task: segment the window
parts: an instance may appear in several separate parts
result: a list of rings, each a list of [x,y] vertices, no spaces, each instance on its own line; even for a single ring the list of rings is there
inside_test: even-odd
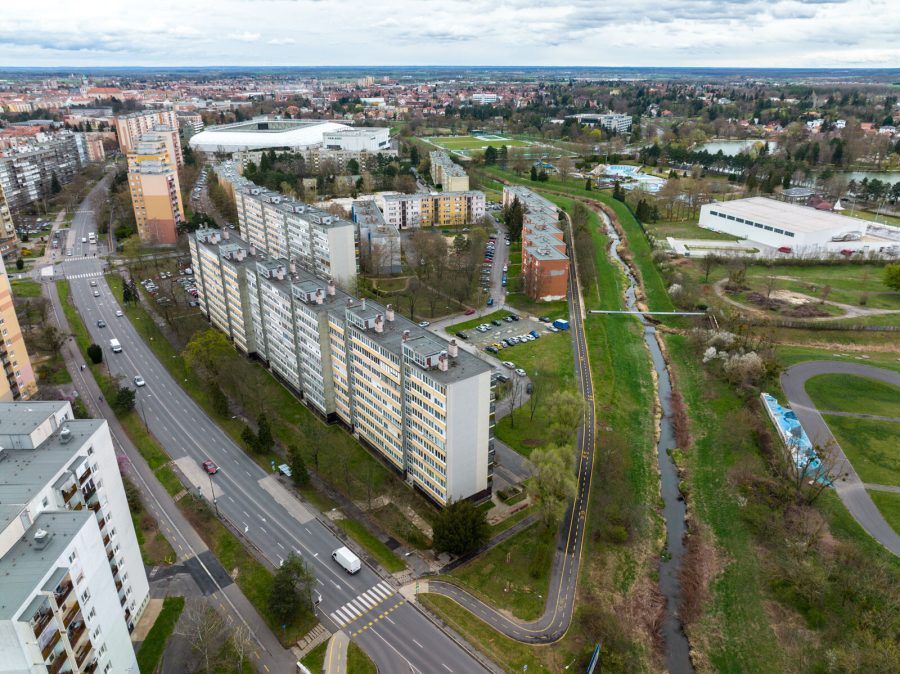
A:
[[[764,230],[768,231],[772,231],[775,229],[771,226],[763,226]]]
[[[77,551],[73,550],[73,552],[69,555],[68,560],[71,565],[77,557]]]
[[[773,231],[777,234],[784,234],[784,231],[780,229],[777,228]]]
[[[735,216],[730,215],[726,215],[727,219],[730,220],[734,221],[735,220]]]
[[[49,504],[49,499],[46,497],[45,496],[42,500],[42,506],[43,508],[47,508]]]
[[[87,616],[88,620],[89,620],[93,619],[96,615],[96,610],[95,608],[91,608],[91,609]],[[99,628],[98,626],[98,630],[99,632]]]
[[[785,235],[792,238],[796,235],[794,233],[789,231],[785,231]]]

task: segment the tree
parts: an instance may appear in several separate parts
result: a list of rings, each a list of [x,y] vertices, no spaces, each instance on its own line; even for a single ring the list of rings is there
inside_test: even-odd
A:
[[[709,253],[701,258],[701,265],[704,272],[704,283],[708,282],[710,273],[715,266],[721,264],[722,260],[717,254]]]
[[[552,419],[551,432],[558,442],[564,443],[570,441],[583,418],[585,404],[583,398],[575,391],[559,390],[549,396],[545,403],[549,418]]]
[[[543,521],[548,527],[552,527],[563,514],[568,503],[576,494],[577,483],[573,468],[573,447],[565,445],[552,445],[532,451],[529,460],[534,472],[532,480],[528,484],[528,491],[531,498],[539,504]]]
[[[214,411],[221,417],[226,419],[229,415],[229,402],[227,397],[218,383],[212,382],[209,386],[210,402]]]
[[[257,421],[257,450],[261,453],[269,453],[274,447],[274,438],[265,412],[259,414]]]
[[[484,163],[486,166],[493,165],[497,164],[497,158],[498,154],[497,149],[490,145],[489,145],[484,153]]]
[[[766,275],[765,281],[766,299],[769,299],[771,295],[776,289],[778,285],[779,281],[778,277],[774,275]]]
[[[102,348],[98,345],[96,343],[92,343],[87,349],[87,354],[88,356],[94,364],[100,364],[103,360],[103,355]]]
[[[574,160],[570,157],[562,157],[557,163],[557,168],[560,178],[565,184],[574,170]]]
[[[221,614],[214,610],[205,598],[191,603],[177,624],[176,633],[185,638],[192,648],[199,656],[203,664],[204,671],[208,674],[214,670],[221,640],[226,629],[226,624]]]
[[[528,161],[525,155],[523,148],[514,148],[510,153],[510,167],[518,177],[528,168]]]
[[[24,269],[24,261],[22,257],[17,257],[15,264],[18,271],[20,271]]]
[[[119,386],[115,396],[112,402],[112,406],[115,412],[121,414],[126,413],[134,409],[136,398],[136,394],[134,390],[126,386]]]
[[[303,487],[308,485],[310,481],[310,476],[306,464],[299,447],[292,445],[289,449],[289,457],[292,479],[295,485],[299,487]]]
[[[269,600],[269,608],[272,614],[284,625],[291,624],[301,611],[311,611],[313,607],[313,590],[315,582],[315,577],[305,562],[292,551],[275,573]]]
[[[55,195],[62,191],[62,187],[58,178],[54,171],[51,178],[51,194]]]
[[[538,179],[538,174],[536,166],[532,165],[530,172],[530,180],[536,182]]]
[[[896,264],[891,264],[886,266],[883,272],[883,284],[888,287],[896,291],[900,291],[900,263]]]
[[[522,228],[524,223],[524,208],[517,196],[504,213],[505,222],[507,227],[507,234],[511,241],[518,241],[521,237]]]
[[[257,436],[249,426],[245,425],[241,433],[241,439],[247,448],[248,449],[254,452],[260,452]]]
[[[470,501],[462,500],[449,503],[445,509],[438,514],[433,526],[433,540],[435,550],[439,552],[448,552],[457,556],[466,554],[475,550],[488,541],[490,531],[485,512],[478,508]]]
[[[585,189],[587,191],[591,191],[592,189],[592,181],[589,177],[587,180],[586,178]]]
[[[189,368],[196,371],[209,383],[217,380],[219,376],[223,371],[223,365],[232,359],[236,353],[224,333],[213,328],[209,328],[195,334],[188,343],[183,352],[184,359]]]
[[[360,171],[360,167],[359,162],[355,159],[350,158],[346,165],[346,169],[349,175],[358,175]]]
[[[614,199],[624,202],[625,198],[624,192],[622,189],[618,180],[617,179],[614,183],[612,195]]]

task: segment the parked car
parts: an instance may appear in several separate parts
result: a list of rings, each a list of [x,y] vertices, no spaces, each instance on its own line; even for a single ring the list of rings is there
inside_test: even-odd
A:
[[[217,473],[219,469],[217,465],[211,460],[207,459],[207,460],[203,461],[201,465],[208,474],[212,475]]]
[[[551,321],[550,317],[542,316],[537,319],[541,322],[546,323],[550,323]]]
[[[520,368],[516,368],[515,371],[516,374],[521,377],[525,377],[526,376],[526,372],[524,369]]]
[[[501,321],[497,319],[494,319],[490,322],[494,325],[497,326],[501,326],[502,324],[502,322]]]
[[[485,347],[485,351],[494,354],[498,353],[499,351],[496,347],[492,346]]]
[[[455,332],[455,336],[461,339],[466,340],[469,338],[468,334],[462,331]]]
[[[417,325],[422,328],[427,328],[430,324],[430,322],[428,321],[422,321]]]
[[[520,319],[521,318],[517,315],[513,313],[514,314],[510,314],[509,318],[510,317],[512,321],[519,321]]]
[[[470,315],[474,315],[476,313],[475,309],[471,308],[469,308],[463,313],[468,316]]]
[[[505,367],[509,369],[515,369],[515,365],[513,362],[509,361],[503,361],[502,364]]]
[[[533,393],[534,389],[533,383],[532,382],[528,382],[526,386],[526,393],[530,395],[531,394]]]
[[[493,306],[494,302],[494,300],[491,296],[491,298],[488,298],[486,304],[488,306]]]

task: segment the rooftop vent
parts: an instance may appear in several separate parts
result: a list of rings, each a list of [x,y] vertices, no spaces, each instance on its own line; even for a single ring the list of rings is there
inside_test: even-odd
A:
[[[33,541],[35,549],[40,550],[45,549],[50,540],[51,536],[50,532],[40,528],[38,528],[34,534]]]
[[[59,437],[61,443],[66,444],[71,441],[72,437],[72,432],[67,426],[63,426],[60,432]]]

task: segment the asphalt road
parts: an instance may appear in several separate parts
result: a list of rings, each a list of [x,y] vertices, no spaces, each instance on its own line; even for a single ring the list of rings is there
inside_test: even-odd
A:
[[[543,615],[535,621],[523,622],[509,617],[456,586],[440,581],[429,581],[428,590],[451,598],[488,624],[507,636],[524,643],[544,644],[556,641],[565,634],[573,615],[593,466],[595,439],[595,419],[592,382],[587,350],[581,295],[574,263],[569,268],[568,300],[574,357],[574,373],[580,391],[585,401],[585,413],[582,425],[577,434],[576,445],[579,452],[577,470],[578,483],[576,497],[562,521]]]
[[[319,618],[334,631],[341,627],[369,654],[382,672],[463,673],[487,671],[465,648],[435,626],[425,615],[396,592],[393,584],[367,565],[351,577],[329,558],[332,551],[343,544],[317,517],[311,506],[273,497],[271,475],[253,462],[183,390],[160,363],[127,318],[114,316],[119,306],[101,273],[101,257],[92,257],[79,240],[94,228],[93,213],[79,210],[73,222],[75,254],[60,265],[71,286],[72,297],[93,338],[104,350],[104,359],[113,374],[122,374],[127,383],[140,373],[147,385],[137,390],[137,408],[151,431],[172,459],[200,462],[210,457],[222,470],[212,478],[222,493],[217,508],[273,566],[278,566],[291,550],[302,556],[314,571],[323,600],[319,607]],[[119,339],[123,352],[114,355],[108,345],[111,338]],[[97,320],[103,319],[108,327],[98,328]],[[97,282],[97,288],[90,287],[91,279]]]
[[[894,554],[900,556],[900,537],[886,521],[873,502],[861,480],[806,391],[805,383],[811,377],[823,374],[840,374],[867,377],[900,387],[900,373],[862,364],[838,361],[808,361],[789,367],[781,376],[781,384],[789,403],[812,443],[819,446],[832,448],[841,477],[834,480],[836,492],[850,513],[869,534]]]

